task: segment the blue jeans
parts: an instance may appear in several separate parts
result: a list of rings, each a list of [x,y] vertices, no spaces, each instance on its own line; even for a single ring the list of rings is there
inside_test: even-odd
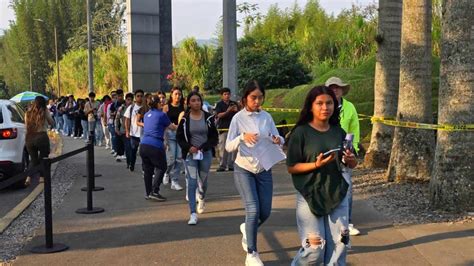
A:
[[[123,142],[124,146],[125,153],[127,166],[130,166],[131,164],[131,156],[132,151],[131,144],[131,138],[127,138],[125,134],[124,134],[120,136]]]
[[[56,129],[57,129],[59,133],[59,131],[63,131],[64,120],[63,119],[63,115],[58,115],[56,116],[55,117],[56,125]]]
[[[68,135],[72,135],[73,133],[74,119],[69,119],[67,115],[65,113],[63,116],[64,123],[63,134]]]
[[[115,125],[113,124],[108,124],[108,128],[110,136],[112,146],[112,150],[117,151],[117,136],[115,132]]]
[[[348,214],[348,218],[349,224],[352,223],[352,208],[353,196],[352,189],[353,191],[352,180],[352,169],[344,166],[342,174],[346,181],[349,185],[347,194],[349,195],[348,200],[348,209],[349,207]]]
[[[167,171],[172,181],[177,182],[183,165],[182,158],[182,153],[181,149],[176,140],[176,132],[171,130],[166,130],[167,138],[167,145],[168,147],[166,151],[167,163]]]
[[[257,250],[257,228],[267,220],[271,212],[272,203],[273,185],[271,169],[267,171],[265,171],[255,174],[244,169],[235,164],[234,165],[234,178],[235,184],[238,190],[245,208],[246,214],[245,222],[248,251],[250,253]]]
[[[210,151],[203,152],[203,160],[193,160],[192,154],[189,154],[184,162],[186,176],[188,183],[187,189],[187,193],[189,201],[190,213],[196,213],[196,190],[198,190],[199,196],[200,199],[204,199],[207,189],[207,181],[210,168],[212,161],[212,151],[208,150]]]
[[[302,246],[292,261],[292,266],[307,265],[346,265],[347,243],[342,242],[343,232],[348,242],[349,239],[348,224],[348,201],[349,195],[346,196],[336,209],[333,210],[329,215],[321,216],[317,216],[312,213],[307,202],[301,194],[297,192],[297,201],[296,214],[298,231]],[[318,246],[310,246],[307,240],[309,233],[315,234],[320,237],[322,243]]]
[[[100,121],[98,120],[97,119],[95,126],[95,134],[96,144],[101,145],[103,145],[104,134],[102,126]]]
[[[83,129],[83,138],[84,140],[88,140],[89,133],[88,126],[89,128],[88,121],[86,120],[81,120],[81,125]]]
[[[133,166],[134,169],[136,161],[137,156],[137,152],[140,144],[140,138],[132,136],[130,138],[130,149],[131,147],[130,156],[130,166]]]

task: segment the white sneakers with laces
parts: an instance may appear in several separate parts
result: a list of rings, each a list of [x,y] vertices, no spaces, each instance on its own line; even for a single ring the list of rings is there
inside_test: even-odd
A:
[[[264,265],[260,258],[258,253],[254,251],[255,252],[249,253],[247,253],[245,264],[247,266],[262,266]]]
[[[183,187],[179,185],[179,183],[175,181],[172,181],[171,184],[171,189],[174,190],[179,191],[183,190]]]
[[[360,233],[360,231],[356,228],[355,228],[353,224],[349,224],[349,235],[354,236],[359,235]]]
[[[205,209],[205,200],[203,199],[198,199],[197,210],[198,213],[200,214],[204,213]]]
[[[198,218],[196,213],[192,213],[190,216],[190,218],[188,222],[188,225],[196,225],[198,221]]]
[[[170,178],[169,174],[167,173],[165,173],[163,177],[163,185],[165,185],[169,184]]]
[[[242,234],[242,247],[245,252],[248,252],[248,247],[246,237],[246,231],[245,222],[240,225],[240,230]]]

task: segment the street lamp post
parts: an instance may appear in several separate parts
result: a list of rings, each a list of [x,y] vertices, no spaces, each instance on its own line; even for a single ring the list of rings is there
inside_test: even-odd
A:
[[[87,37],[88,57],[88,70],[89,92],[94,92],[93,75],[93,63],[92,44],[92,28],[91,30],[92,25],[91,10],[90,11],[91,5],[90,0],[87,0]]]
[[[61,93],[60,86],[60,72],[58,56],[58,45],[57,34],[57,30],[56,26],[54,26],[54,30],[55,48],[55,57],[57,72],[57,81],[58,93],[58,97],[59,97]],[[45,21],[41,19],[33,19],[36,21],[40,22],[45,23]],[[30,77],[31,75],[31,62],[30,64]],[[31,83],[30,85],[30,90],[31,88]],[[31,78],[30,79],[31,81]]]
[[[57,72],[57,81],[58,93],[58,97],[62,96],[61,95],[60,75],[60,69],[58,57],[58,47],[57,34],[57,30],[56,26],[54,26],[54,30],[55,44],[55,56]]]
[[[29,75],[30,87],[30,91],[33,91],[32,86],[33,88],[32,83],[32,69],[31,58],[29,61]]]

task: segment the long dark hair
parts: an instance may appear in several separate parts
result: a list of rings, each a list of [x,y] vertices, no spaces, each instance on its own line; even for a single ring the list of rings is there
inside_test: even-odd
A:
[[[329,95],[333,99],[334,105],[334,109],[333,113],[329,119],[329,125],[340,125],[339,117],[340,113],[339,108],[337,108],[338,101],[333,91],[327,87],[321,85],[313,88],[309,91],[307,95],[302,109],[300,113],[299,118],[295,126],[295,128],[299,126],[307,124],[313,120],[312,105],[316,98],[321,95],[325,94]]]
[[[191,109],[189,105],[190,100],[192,96],[198,96],[200,98],[201,102],[201,111],[202,109],[203,103],[203,99],[201,94],[199,92],[195,91],[191,91],[187,96],[186,103],[187,103],[186,110],[188,112],[192,111],[189,109]]]
[[[31,107],[27,112],[27,132],[26,137],[28,138],[33,134],[37,132],[41,127],[43,127],[45,122],[47,109],[46,105],[46,101],[44,97],[42,96],[36,96],[33,102]]]
[[[179,102],[179,106],[184,108],[184,97],[183,92],[180,88],[176,87],[174,87],[170,90],[169,99],[169,100],[167,104],[171,105],[173,101],[172,100],[172,95],[175,90],[179,90],[181,93],[181,98]]]
[[[263,95],[264,98],[265,96],[265,90],[263,86],[259,84],[260,83],[256,80],[249,80],[244,88],[242,96],[241,101],[242,106],[245,107],[246,105],[246,100],[247,96],[255,90],[257,90],[257,89],[261,91]],[[263,106],[263,103],[262,104]]]

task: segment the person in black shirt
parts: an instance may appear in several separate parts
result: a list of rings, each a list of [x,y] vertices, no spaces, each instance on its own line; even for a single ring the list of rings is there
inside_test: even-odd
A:
[[[232,119],[235,114],[239,111],[238,104],[235,102],[230,100],[231,93],[229,88],[222,88],[220,92],[221,96],[221,101],[218,102],[215,109],[215,114],[217,123],[217,127],[219,130],[219,139],[218,150],[219,166],[216,172],[221,172],[226,170],[226,166],[229,171],[233,171],[233,163],[235,159],[235,152],[230,153],[225,150],[225,144],[227,137],[228,132],[227,130],[229,127]]]
[[[163,183],[164,185],[168,184],[171,178],[171,189],[178,191],[183,190],[183,188],[178,182],[180,173],[183,168],[182,155],[180,147],[176,140],[176,131],[179,123],[178,119],[180,114],[185,110],[184,98],[182,92],[180,88],[175,87],[170,90],[170,97],[168,102],[163,108],[163,112],[165,112],[172,124],[167,128],[165,135],[166,154],[167,160],[167,171],[164,176]]]

